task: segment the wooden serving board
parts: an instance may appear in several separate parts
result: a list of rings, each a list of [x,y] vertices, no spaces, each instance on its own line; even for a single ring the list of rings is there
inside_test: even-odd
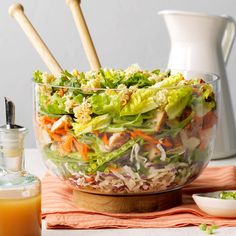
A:
[[[90,210],[101,212],[119,213],[140,212],[148,212],[164,210],[170,208],[180,205],[182,202],[182,194],[181,189],[175,190],[163,193],[142,195],[126,195],[119,196],[88,193],[76,190],[73,191],[73,200],[76,205],[80,208],[84,208]]]

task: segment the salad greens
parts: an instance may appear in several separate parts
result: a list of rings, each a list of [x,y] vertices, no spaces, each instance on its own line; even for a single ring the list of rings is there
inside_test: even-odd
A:
[[[214,234],[214,231],[219,228],[217,226],[213,224],[213,225],[208,226],[205,224],[200,224],[199,227],[199,229],[205,232],[207,233],[205,234]]]
[[[81,72],[75,70],[71,72],[65,71],[57,78],[50,74],[38,71],[34,72],[36,106],[35,110],[36,130],[37,139],[47,164],[54,171],[61,177],[68,180],[74,187],[86,190],[111,194],[158,192],[180,187],[195,178],[209,159],[209,154],[212,150],[212,139],[217,121],[216,110],[216,101],[213,86],[200,78],[187,79],[180,73],[173,74],[169,71],[162,72],[158,70],[149,71],[140,69],[136,64],[124,70],[118,70],[102,68],[97,71]]]
[[[235,192],[223,191],[221,192],[219,198],[220,196],[220,199],[232,200],[236,200],[236,190]]]

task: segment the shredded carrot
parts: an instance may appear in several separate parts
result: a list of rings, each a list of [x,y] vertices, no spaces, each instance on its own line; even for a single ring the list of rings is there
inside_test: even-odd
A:
[[[105,145],[108,145],[109,143],[109,141],[106,133],[104,133],[102,137],[102,140]]]
[[[85,162],[86,161],[88,160],[87,154],[88,152],[88,146],[86,144],[82,144],[82,147],[81,154]]]
[[[73,146],[73,136],[71,135],[67,135],[65,140],[63,144],[62,145],[63,150],[68,153],[72,152]]]
[[[49,133],[49,135],[53,140],[57,142],[61,142],[62,140],[61,136],[57,134],[51,133]]]
[[[96,130],[92,131],[92,133],[96,135],[98,137],[99,136],[99,132]]]
[[[86,144],[82,144],[77,141],[76,138],[72,137],[74,138],[72,140],[74,144],[76,149],[77,149],[78,153],[79,151],[84,161],[88,161],[87,152],[88,154],[88,149],[89,149],[87,145]]]
[[[67,131],[61,128],[60,129],[56,129],[56,130],[51,133],[54,133],[60,135],[66,135]]]
[[[63,122],[64,127],[63,127],[65,131],[67,131],[71,128],[71,124],[70,124],[67,122]]]
[[[134,132],[130,132],[130,134],[131,138],[135,138],[137,136]]]
[[[75,146],[75,147],[79,153],[80,152],[82,151],[82,147],[80,143],[74,138],[73,137],[73,142]]]
[[[153,137],[148,135],[141,131],[137,129],[136,129],[132,132],[131,133],[131,137],[133,137],[133,138],[138,136],[143,138],[145,140],[149,142],[154,144],[158,144],[160,142],[154,138]]]
[[[113,172],[118,172],[120,170],[118,169],[120,168],[111,166],[110,165],[109,170]]]
[[[40,122],[43,124],[52,124],[58,120],[57,118],[52,118],[47,116],[43,116],[41,117],[40,118]]]
[[[172,142],[170,142],[167,138],[163,138],[161,141],[161,143],[164,147],[168,148],[173,146]]]

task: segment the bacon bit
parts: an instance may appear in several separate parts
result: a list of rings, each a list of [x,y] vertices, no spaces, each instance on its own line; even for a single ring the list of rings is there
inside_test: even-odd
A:
[[[102,136],[102,140],[105,145],[109,145],[109,141],[106,133],[105,132]]]

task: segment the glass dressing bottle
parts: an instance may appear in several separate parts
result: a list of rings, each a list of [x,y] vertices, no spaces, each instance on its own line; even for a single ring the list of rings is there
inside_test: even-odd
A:
[[[24,170],[24,139],[28,129],[14,124],[15,111],[13,103],[5,98],[6,108],[6,125],[0,127],[0,236],[41,236],[41,186],[40,181],[36,176],[32,175]]]

